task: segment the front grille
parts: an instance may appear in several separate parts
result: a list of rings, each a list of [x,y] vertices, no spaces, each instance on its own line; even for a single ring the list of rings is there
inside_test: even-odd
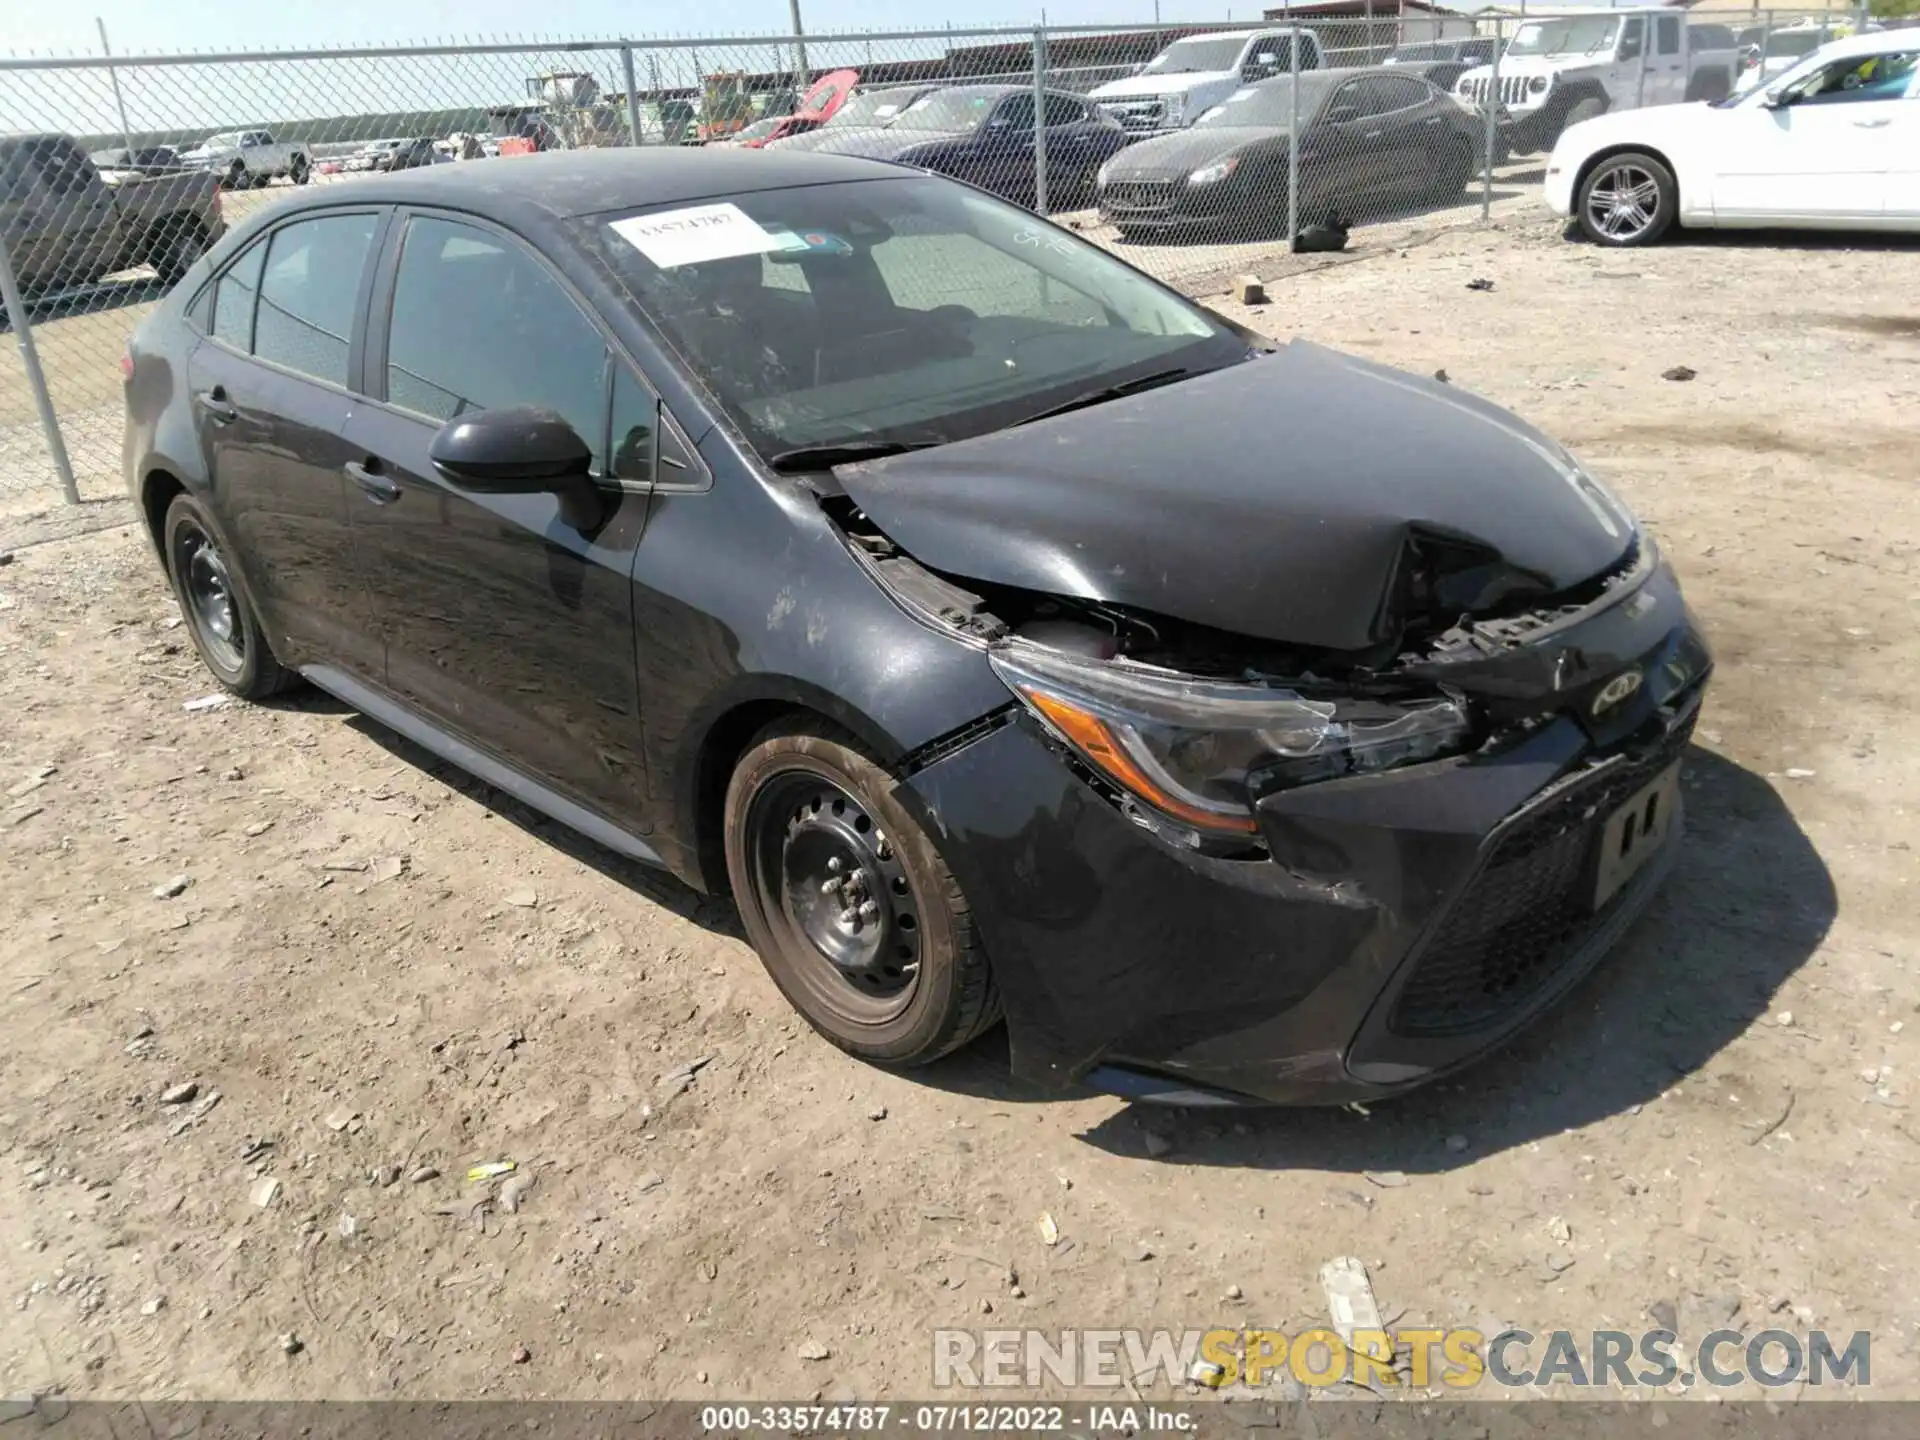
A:
[[[1594,851],[1607,820],[1614,810],[1684,753],[1696,716],[1690,715],[1647,753],[1583,782],[1576,781],[1499,836],[1476,875],[1453,906],[1419,958],[1389,1017],[1389,1029],[1405,1037],[1436,1037],[1487,1028],[1524,1006],[1573,958],[1585,940],[1634,887],[1629,884],[1596,913],[1588,905],[1598,866]]]
[[[1111,212],[1132,214],[1153,213],[1165,213],[1172,208],[1175,186],[1171,181],[1153,182],[1115,182],[1108,185],[1100,192],[1101,208]]]
[[[1124,128],[1130,130],[1148,130],[1156,128],[1162,124],[1164,112],[1163,101],[1110,102],[1101,106]]]
[[[1529,79],[1524,76],[1502,76],[1498,79],[1500,104],[1508,106],[1518,105],[1526,98]],[[1477,105],[1484,104],[1489,87],[1489,80],[1483,77],[1467,79],[1460,82],[1459,93]]]

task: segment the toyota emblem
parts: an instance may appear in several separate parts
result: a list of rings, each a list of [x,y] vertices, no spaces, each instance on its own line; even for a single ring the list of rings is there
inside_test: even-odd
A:
[[[1591,713],[1596,717],[1624,702],[1638,691],[1642,683],[1642,674],[1637,670],[1628,670],[1609,680],[1598,692],[1591,707]]]

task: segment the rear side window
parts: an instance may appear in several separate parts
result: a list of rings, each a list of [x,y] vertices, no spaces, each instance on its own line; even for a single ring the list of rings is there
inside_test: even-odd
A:
[[[260,283],[253,349],[255,356],[344,389],[348,382],[348,356],[362,274],[371,247],[377,219],[373,214],[331,215],[286,225],[272,235]]]
[[[517,245],[474,226],[433,218],[416,218],[409,223],[396,281],[387,350],[386,397],[391,404],[440,423],[469,411],[516,405],[540,405],[559,411],[594,452],[596,473],[603,473],[607,346],[600,335],[559,282]]]
[[[264,240],[255,243],[224,273],[213,289],[214,305],[211,332],[215,338],[243,352],[251,352],[256,298],[267,246]]]
[[[1660,55],[1669,55],[1678,54],[1680,47],[1680,22],[1677,16],[1659,16],[1656,21],[1656,36],[1657,50]]]

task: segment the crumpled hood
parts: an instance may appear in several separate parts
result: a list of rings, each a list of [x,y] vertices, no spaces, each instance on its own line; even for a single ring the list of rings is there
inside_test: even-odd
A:
[[[1201,86],[1231,80],[1237,85],[1240,78],[1235,70],[1215,72],[1179,72],[1162,75],[1140,75],[1105,83],[1088,92],[1088,98],[1096,102],[1112,100],[1158,97],[1184,93]]]
[[[1118,604],[1246,636],[1319,649],[1358,651],[1398,637],[1397,598],[1413,559],[1409,545],[1473,559],[1469,572],[1511,595],[1562,592],[1603,573],[1624,558],[1635,533],[1631,516],[1553,442],[1501,409],[1440,384],[1297,340],[1271,356],[1062,416],[922,451],[836,469],[847,495],[922,565],[975,581]]]
[[[1144,140],[1119,151],[1106,165],[1109,180],[1139,180],[1183,177],[1195,169],[1264,142],[1284,143],[1285,131],[1256,127],[1202,126]]]

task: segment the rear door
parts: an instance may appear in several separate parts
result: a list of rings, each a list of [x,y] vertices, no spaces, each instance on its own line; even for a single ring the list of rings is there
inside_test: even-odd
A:
[[[1892,158],[1887,178],[1885,217],[1890,226],[1905,229],[1920,227],[1920,67],[1916,67],[1903,101],[1890,110],[1887,130]]]
[[[478,221],[416,210],[397,223],[388,241],[372,306],[366,386],[373,398],[349,419],[352,528],[387,641],[387,689],[434,722],[629,828],[646,828],[630,574],[649,505],[651,411],[630,401],[636,381],[569,284],[522,240]],[[483,494],[459,489],[432,464],[427,450],[442,425],[457,416],[510,405],[544,405],[561,412],[593,450],[599,514],[568,519],[554,494]],[[609,445],[609,394],[617,373],[628,396],[617,444]]]
[[[196,428],[213,485],[214,507],[233,541],[229,549],[286,664],[331,664],[376,682],[385,669],[382,645],[351,544],[343,467],[350,457],[342,431],[353,404],[349,386],[374,247],[386,215],[376,208],[311,215],[290,221],[259,237],[222,271],[191,307],[208,335],[189,357],[188,381]]]
[[[1688,33],[1680,14],[1660,14],[1653,19],[1653,43],[1648,53],[1645,86],[1641,104],[1647,106],[1681,103],[1685,99],[1689,81]]]

